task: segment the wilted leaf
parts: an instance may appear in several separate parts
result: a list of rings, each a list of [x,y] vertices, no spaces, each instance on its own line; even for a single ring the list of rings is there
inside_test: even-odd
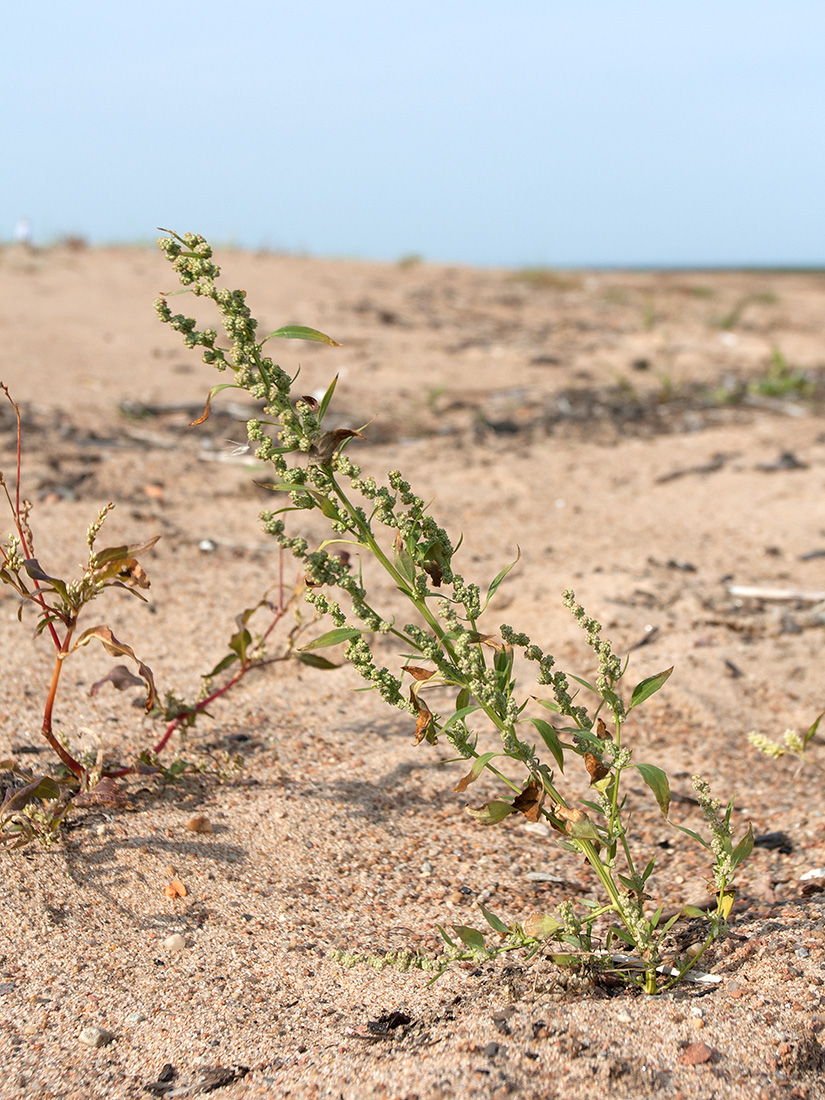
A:
[[[200,417],[190,422],[189,426],[196,426],[205,422],[210,415],[212,398],[219,392],[228,388],[241,388],[236,385],[231,383],[223,383],[212,387],[208,394],[204,410]]]
[[[94,638],[100,641],[106,650],[113,656],[129,656],[138,666],[140,675],[147,685],[147,696],[144,705],[147,712],[152,709],[156,696],[153,675],[150,668],[138,659],[132,648],[116,639],[109,627],[101,625],[85,630],[74,643],[71,652],[86,644]]]
[[[415,744],[417,745],[425,738],[431,744],[437,743],[437,736],[433,722],[433,716],[426,704],[418,698],[414,686],[410,691],[410,698],[417,715],[417,720],[415,732]]]
[[[583,839],[598,840],[598,832],[586,812],[578,809],[556,805],[553,810],[554,815],[563,822],[566,834],[575,839]]]
[[[603,764],[594,754],[586,752],[583,757],[590,779],[591,786],[603,779],[610,774],[610,769]]]
[[[603,720],[599,717],[596,724],[596,734],[599,739],[604,740],[612,740],[611,736]]]
[[[545,798],[545,791],[536,781],[530,781],[526,787],[517,795],[512,804],[512,809],[525,815],[530,822],[538,822],[541,817],[541,808]]]
[[[504,652],[508,649],[501,641],[497,639],[495,635],[485,634],[475,631],[468,631],[467,635],[470,641],[474,643],[484,644],[498,652]]]
[[[440,587],[443,580],[443,570],[442,565],[435,561],[425,560],[421,564],[422,568],[430,578],[434,587]]]
[[[499,823],[515,811],[512,804],[501,800],[492,800],[479,808],[465,807],[468,814],[478,823],[482,825],[491,825]]]
[[[301,395],[300,400],[313,412],[317,412],[320,407],[319,403],[315,397],[311,395]]]
[[[488,762],[499,754],[491,752],[480,756],[475,760],[469,773],[460,780],[453,789],[454,792],[459,793],[463,792],[472,783],[477,779]]]
[[[347,439],[356,437],[364,439],[363,435],[360,431],[347,429],[338,429],[322,433],[315,445],[314,450],[319,460],[323,464],[330,463],[334,455],[342,443]]]
[[[91,685],[89,692],[92,696],[96,695],[103,685],[110,682],[119,692],[131,687],[143,687],[143,681],[129,670],[126,665],[115,665],[104,677]]]
[[[39,562],[35,559],[26,559],[23,563],[24,568],[29,577],[39,582],[43,582],[47,583],[65,599],[67,598],[67,590],[65,582],[58,578],[53,577],[49,575],[40,567]]]
[[[547,914],[535,913],[528,916],[521,926],[525,934],[539,940],[554,938],[555,934],[564,926],[557,919]]]
[[[82,791],[73,798],[73,805],[86,806],[96,805],[115,806],[121,806],[128,802],[127,791],[112,778],[104,777],[93,787],[87,791]]]
[[[424,681],[429,679],[436,674],[434,670],[430,670],[416,666],[402,666],[404,671],[409,672],[416,681]]]

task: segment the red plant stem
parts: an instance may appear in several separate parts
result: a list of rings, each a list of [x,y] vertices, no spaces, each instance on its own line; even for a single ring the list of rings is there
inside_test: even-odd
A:
[[[85,769],[64,747],[55,736],[52,730],[52,718],[56,694],[63,663],[63,659],[68,650],[72,632],[68,631],[56,659],[43,717],[42,734],[67,768],[81,781],[84,777]]]

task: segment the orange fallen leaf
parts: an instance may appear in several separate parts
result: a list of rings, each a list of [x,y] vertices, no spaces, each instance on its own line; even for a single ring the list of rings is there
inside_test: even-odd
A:
[[[187,896],[187,890],[183,883],[180,880],[174,879],[164,888],[164,892],[171,900],[178,897],[182,898]]]

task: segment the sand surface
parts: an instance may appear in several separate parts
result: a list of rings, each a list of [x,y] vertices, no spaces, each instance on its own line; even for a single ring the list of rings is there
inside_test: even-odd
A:
[[[759,756],[745,735],[806,728],[825,705],[822,675],[825,621],[825,386],[825,276],[820,273],[520,273],[418,264],[383,265],[232,252],[219,255],[228,286],[243,286],[267,331],[292,322],[326,330],[342,347],[282,344],[278,361],[312,394],[340,374],[335,413],[347,427],[372,422],[351,453],[373,475],[399,467],[452,534],[464,533],[460,569],[485,586],[518,552],[522,558],[486,614],[492,632],[504,621],[528,633],[572,672],[590,674],[589,652],[559,597],[570,586],[623,653],[632,648],[632,683],[674,664],[671,680],[626,729],[637,759],[665,767],[676,795],[673,820],[701,827],[689,777],[701,771],[723,798],[736,793],[735,829],[785,835],[746,863],[728,937],[702,959],[718,985],[685,985],[655,999],[617,986],[564,987],[565,975],[542,957],[456,966],[430,987],[423,973],[341,967],[332,952],[439,951],[436,923],[482,926],[479,900],[508,923],[596,893],[593,875],[549,837],[513,818],[492,830],[475,826],[463,808],[498,792],[483,781],[464,795],[452,791],[464,770],[444,745],[414,747],[411,720],[364,692],[350,668],[324,673],[289,661],[248,677],[184,742],[176,734],[163,759],[188,758],[206,769],[172,784],[130,779],[127,805],[78,808],[59,843],[0,855],[0,1097],[63,1098],[174,1096],[381,1098],[522,1097],[822,1098],[825,1094],[825,844],[820,737],[806,766]],[[278,556],[256,519],[272,497],[255,484],[264,475],[235,450],[250,403],[229,390],[201,428],[187,428],[217,377],[153,316],[155,294],[176,287],[162,256],[149,249],[5,251],[0,252],[1,377],[22,407],[25,428],[24,479],[40,563],[51,573],[72,572],[84,558],[86,528],[108,499],[117,502],[103,544],[163,537],[144,563],[152,582],[147,606],[114,591],[89,609],[152,666],[160,690],[196,695],[200,676],[222,658],[235,616],[278,580]],[[0,758],[42,771],[52,766],[38,734],[53,652],[8,588],[0,588]],[[90,646],[67,665],[56,724],[72,744],[122,761],[160,737],[128,692],[88,691],[115,662]],[[629,783],[635,847],[657,857],[652,892],[669,908],[706,897],[708,866],[700,850],[663,820],[648,792]],[[13,474],[14,420],[0,407],[0,469]],[[800,599],[748,597],[729,590],[740,585],[801,592]],[[774,351],[805,379],[780,392]],[[113,1037],[97,1048],[79,1038],[90,1027]],[[210,833],[186,828],[196,814],[209,818]]]

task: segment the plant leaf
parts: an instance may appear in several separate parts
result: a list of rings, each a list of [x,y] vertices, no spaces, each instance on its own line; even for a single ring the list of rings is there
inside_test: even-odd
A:
[[[481,609],[482,613],[486,609],[490,601],[498,588],[505,578],[518,562],[521,556],[520,547],[517,547],[517,558],[509,565],[499,572],[490,585],[483,605]]]
[[[211,410],[211,402],[214,396],[221,391],[228,388],[242,388],[234,383],[222,383],[211,388],[208,394],[203,412],[200,417],[190,422],[189,426],[196,426],[205,422],[209,417]]]
[[[271,338],[299,339],[327,344],[329,346],[338,347],[342,345],[330,337],[313,328],[288,324],[271,333],[261,341],[261,346]]]
[[[535,718],[531,718],[527,720],[534,726],[541,736],[545,744],[553,756],[561,772],[563,772],[564,768],[564,751],[555,728],[549,723],[544,720]]]
[[[747,832],[743,838],[736,846],[731,854],[731,865],[733,870],[750,855],[754,846],[754,838],[752,826],[750,823]]]
[[[644,781],[653,792],[660,809],[664,817],[668,816],[671,797],[668,778],[665,772],[656,766],[648,764],[636,764],[634,765],[639,772]]]
[[[323,634],[306,645],[300,648],[299,652],[306,652],[335,645],[352,640],[361,636],[362,632],[356,628],[352,627],[337,627]]]
[[[479,907],[486,920],[493,930],[503,935],[510,935],[512,930],[499,918],[490,911],[483,903],[479,903]]]
[[[630,710],[639,705],[659,690],[664,684],[673,672],[673,665],[671,667],[661,672],[642,681],[634,688],[628,710]]]
[[[498,823],[514,812],[513,804],[500,800],[491,800],[479,808],[465,807],[468,814],[480,825],[493,825]]]
[[[76,651],[79,647],[87,645],[92,639],[97,639],[112,656],[127,656],[137,664],[140,676],[147,685],[147,696],[144,705],[147,712],[151,710],[155,702],[156,694],[152,670],[138,658],[130,646],[119,641],[108,627],[103,624],[84,631],[76,640],[70,652]]]
[[[329,670],[336,669],[342,666],[327,659],[319,654],[298,652],[295,657],[303,664],[322,670]]]
[[[469,773],[460,780],[453,789],[454,792],[459,793],[463,792],[472,783],[477,779],[489,761],[497,756],[502,755],[494,752],[490,752],[482,755],[475,759]]]
[[[487,950],[483,935],[480,931],[466,926],[458,925],[452,925],[453,929],[459,938],[467,947],[476,952],[486,954]]]

